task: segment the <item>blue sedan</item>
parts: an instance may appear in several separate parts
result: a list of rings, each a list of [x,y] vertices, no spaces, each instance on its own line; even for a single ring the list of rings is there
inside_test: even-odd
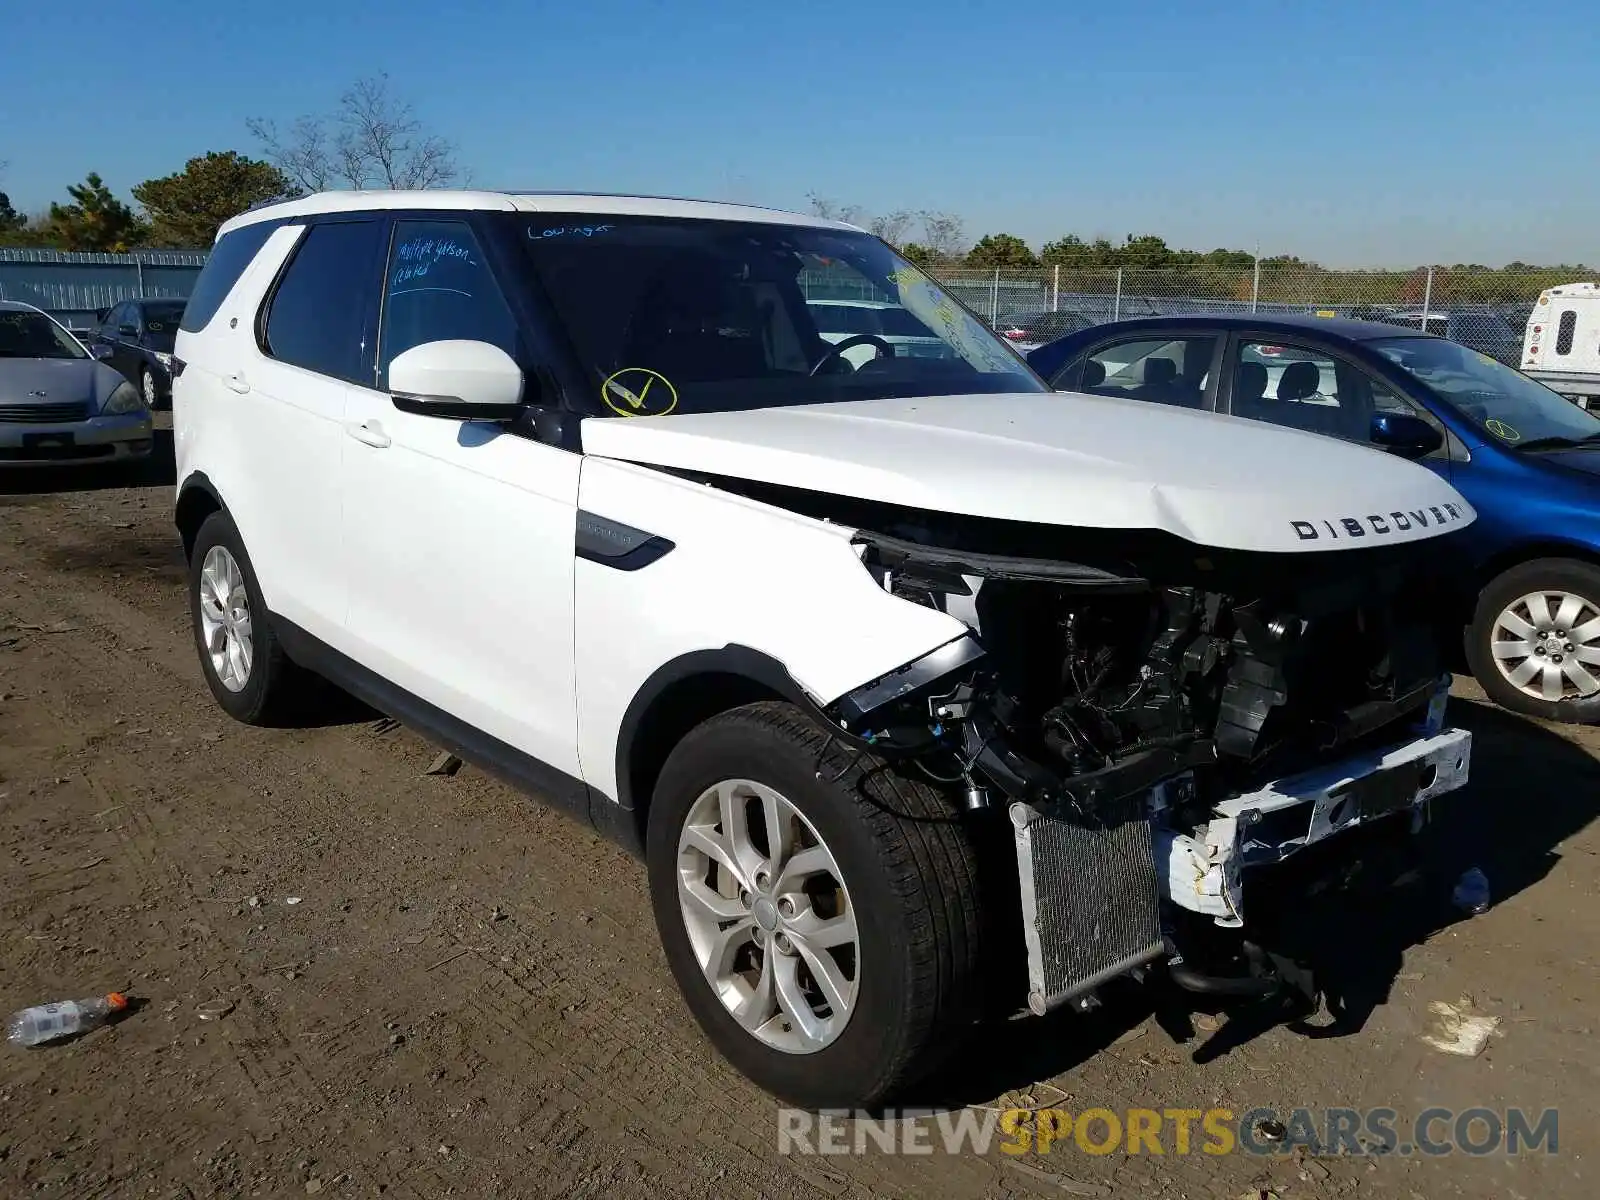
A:
[[[1381,323],[1299,316],[1198,316],[1140,318],[1102,325],[1049,342],[1026,355],[1032,367],[1059,389],[1214,411],[1372,445],[1412,458],[1445,477],[1478,509],[1479,521],[1461,533],[1466,663],[1490,697],[1509,709],[1550,720],[1600,722],[1600,419],[1494,359],[1442,338]]]

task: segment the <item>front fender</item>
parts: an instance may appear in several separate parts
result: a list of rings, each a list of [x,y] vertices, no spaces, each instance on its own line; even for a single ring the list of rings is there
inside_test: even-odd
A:
[[[618,764],[628,711],[662,668],[697,655],[724,655],[738,647],[752,661],[770,662],[779,695],[790,687],[819,710],[846,693],[968,632],[965,624],[948,614],[897,598],[884,591],[862,565],[850,530],[651,469],[589,456],[580,475],[580,525],[611,525],[614,554],[596,546],[579,553],[575,582],[575,648],[579,758],[586,783],[609,797],[619,798]],[[638,566],[633,547],[652,539],[671,545]]]

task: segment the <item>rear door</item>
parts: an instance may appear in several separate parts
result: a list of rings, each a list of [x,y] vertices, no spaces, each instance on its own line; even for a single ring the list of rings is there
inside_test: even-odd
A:
[[[1054,388],[1196,409],[1212,409],[1216,404],[1219,361],[1224,340],[1220,330],[1203,327],[1130,332],[1097,342],[1082,351],[1049,381]]]
[[[355,214],[317,220],[303,231],[260,307],[255,324],[222,385],[236,396],[237,432],[249,441],[248,458],[257,477],[242,483],[251,493],[248,530],[240,526],[271,610],[335,647],[344,645],[349,568],[341,548],[343,428],[349,392],[371,372],[382,247],[387,221],[382,215]]]

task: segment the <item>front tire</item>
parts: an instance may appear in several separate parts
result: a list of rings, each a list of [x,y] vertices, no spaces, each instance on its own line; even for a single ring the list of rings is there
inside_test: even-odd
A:
[[[674,749],[661,771],[650,810],[646,850],[655,919],[670,967],[691,1011],[716,1048],[747,1077],[783,1100],[807,1107],[872,1107],[886,1102],[939,1067],[980,1013],[981,901],[977,858],[954,809],[941,794],[838,742],[788,703],[762,702],[725,712],[695,729]]]
[[[1483,589],[1466,636],[1466,652],[1472,672],[1491,699],[1507,709],[1546,720],[1574,723],[1600,723],[1600,568],[1575,559],[1543,559],[1521,564],[1503,573]]]
[[[140,369],[140,388],[142,397],[148,409],[155,410],[161,403],[163,396],[154,372],[146,365]]]
[[[303,706],[313,678],[289,660],[275,634],[254,571],[239,534],[230,517],[220,510],[207,517],[196,534],[189,566],[189,597],[195,641],[206,682],[219,705],[234,719],[249,725],[276,725],[288,722]]]

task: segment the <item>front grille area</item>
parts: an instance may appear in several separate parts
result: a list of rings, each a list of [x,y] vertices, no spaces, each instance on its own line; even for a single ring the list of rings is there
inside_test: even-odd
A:
[[[90,414],[90,406],[85,403],[66,404],[20,403],[0,402],[0,423],[55,424],[76,422],[86,419]]]
[[[1126,802],[1102,824],[1067,811],[1044,810],[1016,802],[1010,809],[1017,846],[1025,938],[1028,954],[1030,1010],[1041,1014],[1163,953],[1152,829],[1142,795]]]

